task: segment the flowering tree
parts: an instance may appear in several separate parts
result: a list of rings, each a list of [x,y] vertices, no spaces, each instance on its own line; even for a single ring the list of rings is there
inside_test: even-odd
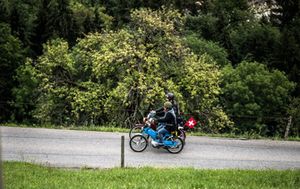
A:
[[[129,26],[120,30],[89,34],[83,39],[79,40],[76,46],[70,49],[67,43],[62,40],[55,40],[47,43],[43,54],[38,60],[36,68],[40,80],[39,89],[42,93],[39,97],[35,115],[40,120],[47,120],[51,122],[58,119],[60,123],[91,124],[97,124],[107,122],[115,123],[119,125],[130,124],[143,116],[145,112],[158,107],[163,103],[165,92],[170,91],[174,93],[181,106],[181,109],[190,111],[208,109],[213,110],[220,92],[219,84],[220,72],[217,65],[212,58],[205,54],[200,57],[194,54],[186,47],[181,34],[184,19],[179,12],[163,8],[157,11],[146,9],[135,10],[131,14],[131,22]]]

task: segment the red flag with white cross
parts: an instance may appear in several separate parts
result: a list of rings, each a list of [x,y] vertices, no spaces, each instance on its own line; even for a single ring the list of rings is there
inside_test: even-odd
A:
[[[195,125],[196,127],[197,121],[192,117],[185,123],[185,127],[186,126],[192,129],[194,128]]]

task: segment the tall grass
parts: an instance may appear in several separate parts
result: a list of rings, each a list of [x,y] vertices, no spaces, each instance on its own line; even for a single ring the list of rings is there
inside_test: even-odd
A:
[[[119,168],[109,169],[88,169],[72,170],[53,168],[30,164],[28,163],[4,162],[4,176],[5,188],[10,189],[24,188],[51,189],[68,189],[72,188],[77,189],[82,189],[89,188],[94,189],[99,188],[103,189],[110,188],[148,188],[153,189],[160,188],[164,189],[169,188],[180,188],[184,189],[193,188],[247,188],[251,189],[266,188],[276,188],[280,189],[299,188],[300,184],[300,170],[285,170],[283,171],[275,170],[199,170],[190,168],[178,169],[137,168],[127,168],[123,169]]]

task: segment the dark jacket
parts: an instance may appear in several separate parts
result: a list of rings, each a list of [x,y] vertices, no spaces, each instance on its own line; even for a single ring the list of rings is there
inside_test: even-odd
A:
[[[179,118],[180,114],[179,106],[178,103],[174,100],[172,101],[171,102],[173,106],[174,111],[177,118]]]
[[[163,117],[158,117],[157,120],[158,122],[165,123],[166,125],[165,129],[166,128],[169,132],[175,131],[173,130],[176,130],[176,117],[174,117],[173,112],[172,114],[171,110],[170,110],[166,112],[165,113]]]
[[[156,115],[161,117],[165,115],[164,108],[165,107],[161,107],[155,110],[156,114]]]

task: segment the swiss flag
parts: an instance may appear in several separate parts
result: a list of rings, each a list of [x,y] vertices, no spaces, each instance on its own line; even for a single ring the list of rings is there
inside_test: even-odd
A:
[[[193,127],[194,129],[194,127],[197,123],[197,121],[192,117],[185,123],[185,127],[186,126],[192,129]]]

